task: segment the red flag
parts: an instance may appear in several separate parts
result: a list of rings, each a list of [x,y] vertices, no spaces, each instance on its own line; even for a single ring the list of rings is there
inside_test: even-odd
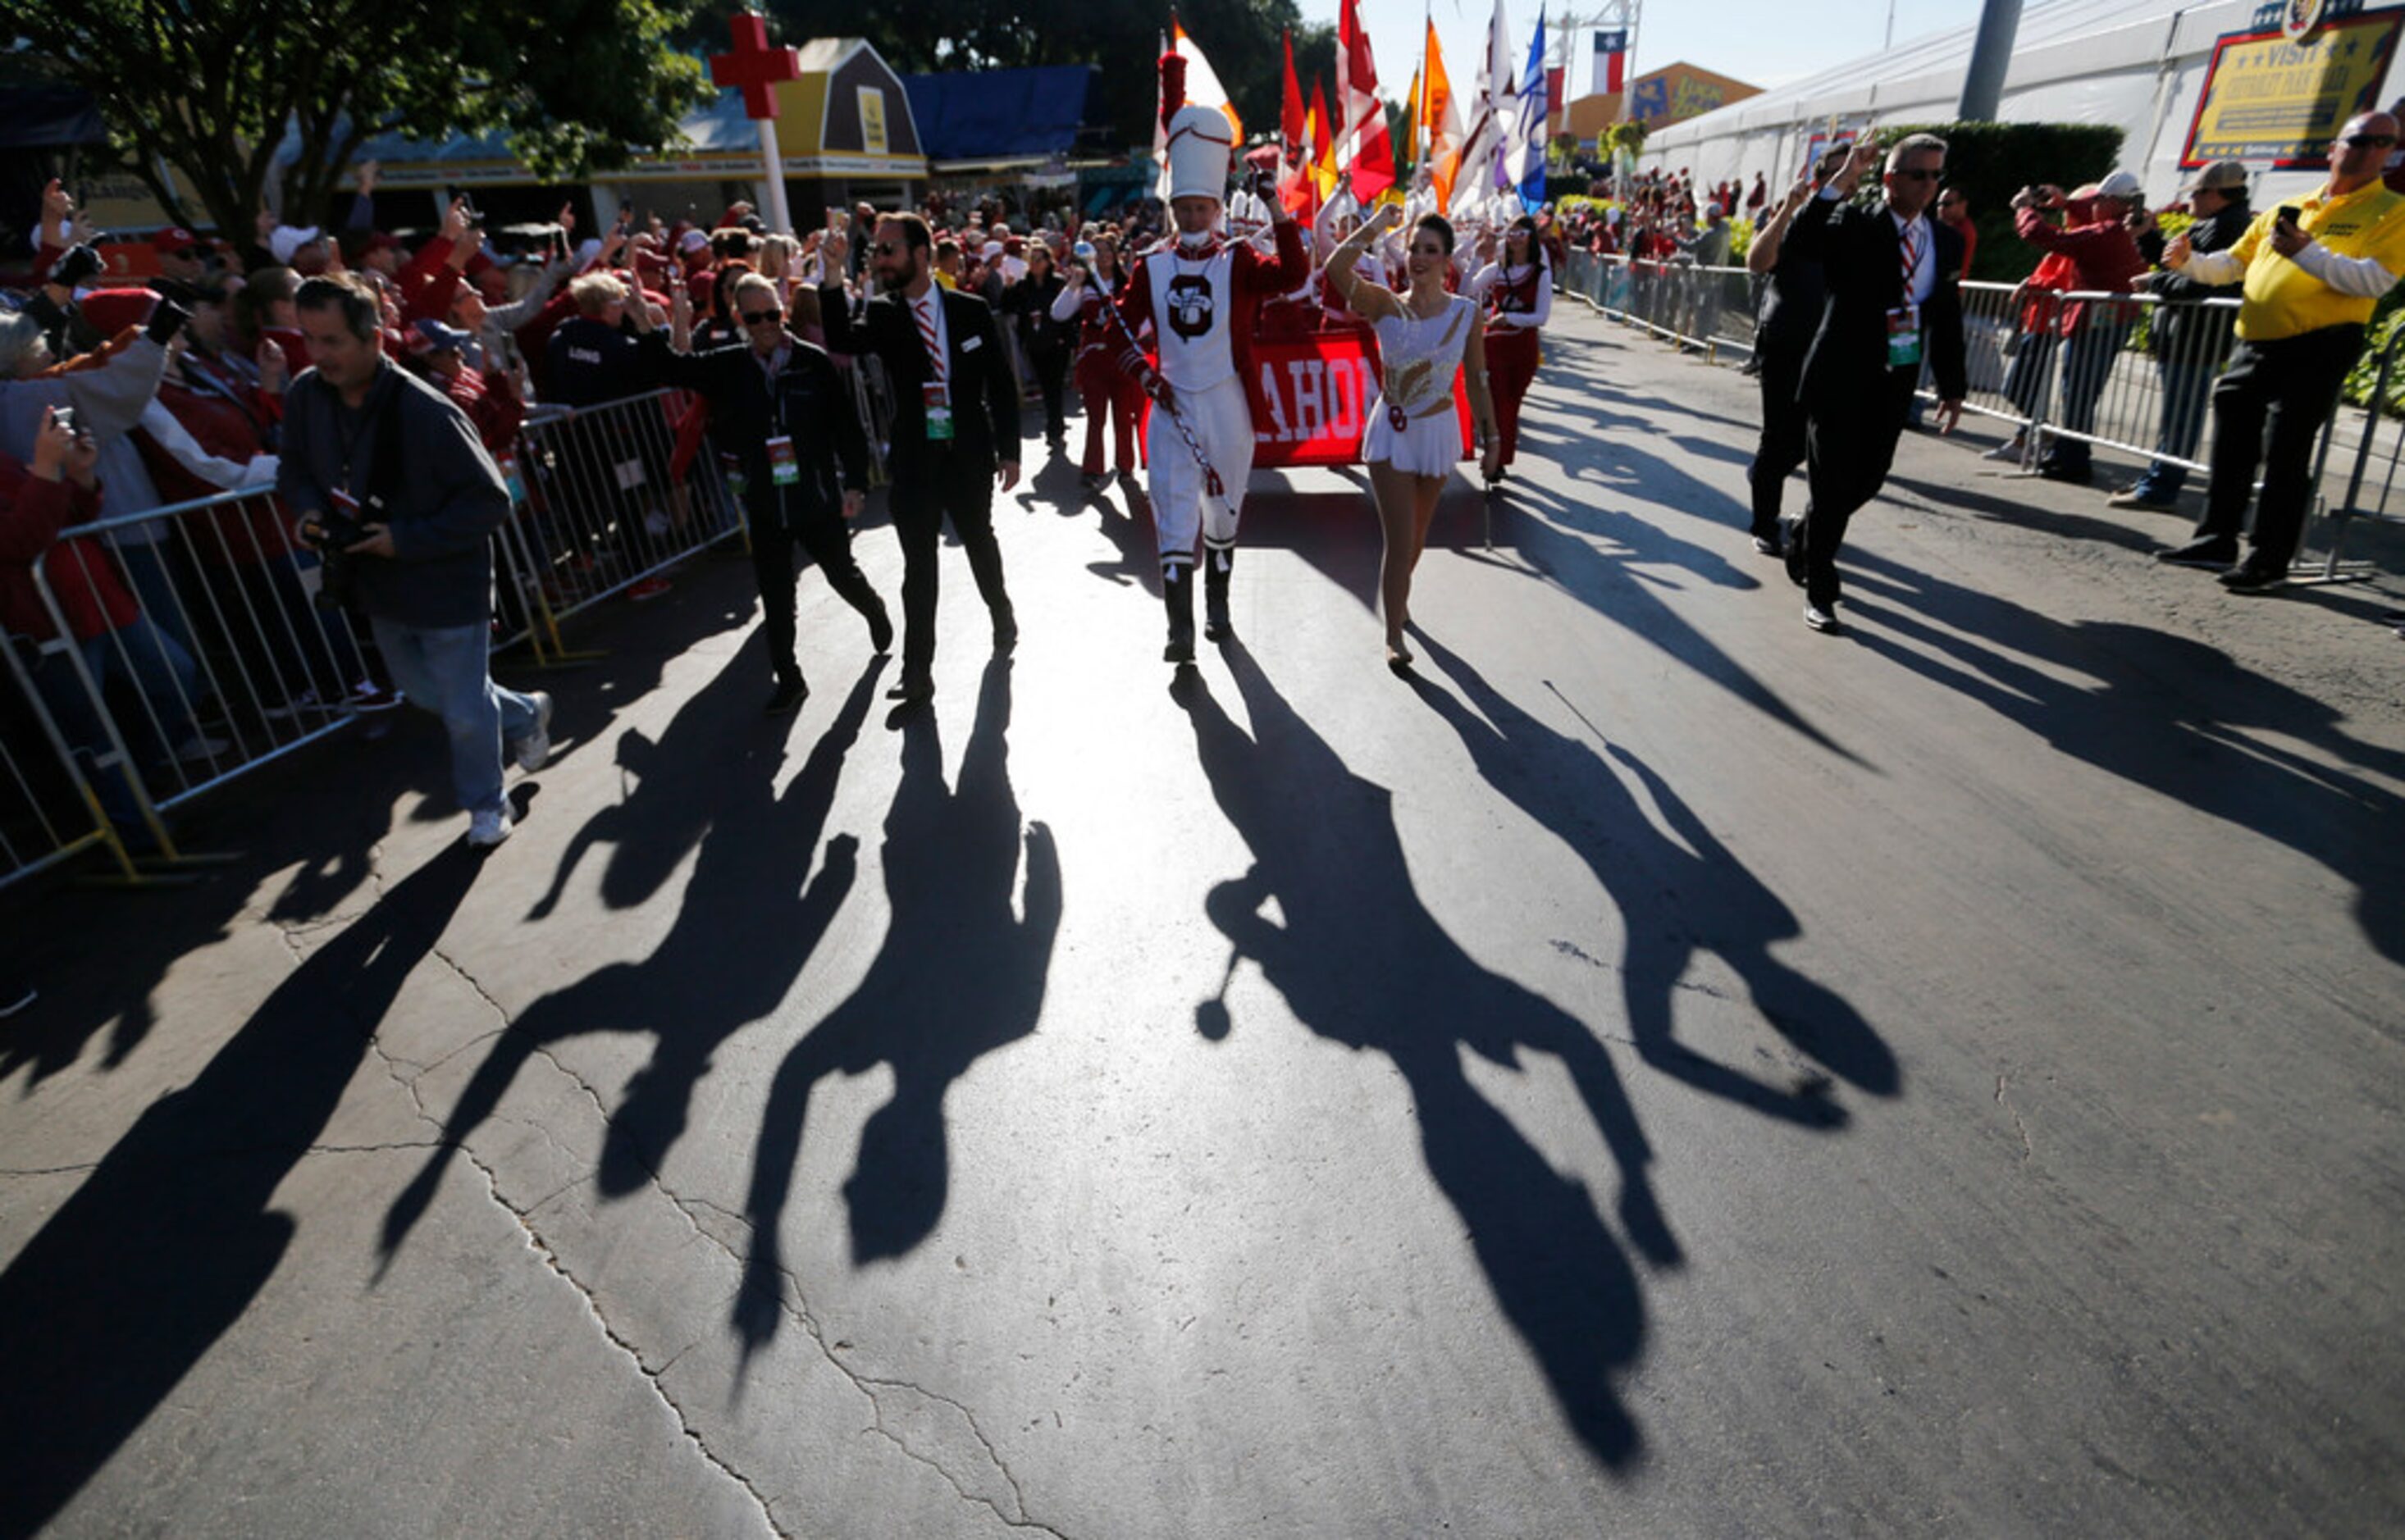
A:
[[[1343,0],[1339,23],[1338,56],[1339,128],[1334,137],[1337,159],[1350,168],[1354,194],[1365,205],[1395,182],[1394,162],[1384,104],[1377,95],[1376,71],[1368,36],[1360,22],[1357,0]]]
[[[1299,154],[1307,134],[1304,105],[1293,61],[1290,29],[1283,33],[1285,61],[1280,133],[1290,157]]]

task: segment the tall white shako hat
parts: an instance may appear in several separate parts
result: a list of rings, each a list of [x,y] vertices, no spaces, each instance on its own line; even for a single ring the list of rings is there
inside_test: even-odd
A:
[[[1200,196],[1224,200],[1233,147],[1232,127],[1225,114],[1213,107],[1190,105],[1179,109],[1169,121],[1166,147],[1170,175],[1170,198]]]

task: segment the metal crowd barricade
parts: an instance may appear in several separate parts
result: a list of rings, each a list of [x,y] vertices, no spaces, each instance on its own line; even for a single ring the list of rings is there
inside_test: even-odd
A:
[[[320,603],[327,568],[292,539],[285,512],[270,491],[232,493],[70,528],[32,566],[35,585],[54,629],[33,671],[73,750],[99,760],[112,801],[119,774],[131,789],[132,805],[111,809],[111,817],[139,816],[156,846],[174,851],[158,815],[249,768],[274,761],[345,725],[355,697],[372,687],[360,637],[341,608]]]
[[[2353,581],[2368,574],[2368,567],[2344,562],[2343,548],[2352,525],[2358,521],[2405,525],[2405,487],[2398,484],[2405,474],[2405,413],[2391,404],[2391,390],[2398,387],[2399,353],[2405,353],[2405,329],[2398,329],[2381,349],[2370,399],[2356,428],[2344,406],[2335,413],[2322,444],[2317,468],[2326,462],[2342,432],[2342,423],[2360,433],[2353,452],[2344,492],[2325,511],[2330,529],[2328,547],[2314,580],[2330,582]]]
[[[2033,463],[2051,441],[2068,440],[2201,472],[2206,470],[2211,385],[2228,359],[2238,302],[2234,298],[2168,303],[2154,295],[2039,291],[2014,306],[2007,285],[1964,284],[1965,334],[1975,396],[1980,388],[1983,351],[1990,339],[2010,356],[1995,395],[2002,399],[1969,403],[2017,422],[2025,432],[2025,463]],[[2076,325],[2067,329],[2063,321],[2076,313]],[[2162,344],[2167,321],[2172,340]]]
[[[1741,266],[1703,266],[1683,260],[1663,261],[1571,251],[1556,290],[1586,300],[1611,319],[1645,329],[1650,336],[1700,349],[1715,358],[1723,348],[1751,354],[1755,310],[1753,277]]]
[[[686,416],[696,399],[685,392],[663,390],[584,408],[539,407],[523,426],[513,458],[527,495],[499,550],[518,590],[540,651],[545,634],[556,647],[556,623],[661,572],[702,550],[744,533],[744,519],[707,438],[689,434]]]
[[[108,849],[123,881],[144,880],[94,790],[91,774],[115,775],[114,762],[91,754],[91,773],[69,743],[36,684],[26,656],[38,654],[31,637],[11,637],[5,639],[7,669],[13,688],[0,704],[0,889],[59,866],[98,847]]]

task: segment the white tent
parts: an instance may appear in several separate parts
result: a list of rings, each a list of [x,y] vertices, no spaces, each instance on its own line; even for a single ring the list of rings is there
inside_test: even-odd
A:
[[[2150,201],[2160,205],[2191,177],[2179,164],[2219,39],[2257,29],[2265,7],[2249,0],[2183,6],[2176,0],[2034,0],[2022,13],[1997,117],[2005,121],[2105,123],[2124,130],[2120,164],[2141,175]],[[1894,123],[1948,121],[1956,114],[1976,29],[1975,25],[1915,39],[1656,132],[1648,138],[1641,163],[1650,168],[1688,169],[1701,185],[1766,174],[1776,190],[1797,175],[1810,133]],[[2257,206],[2317,187],[2322,172],[2272,170],[2271,156],[2249,154]],[[2373,105],[2395,100],[2396,59],[2392,49]],[[2397,10],[2361,14],[2363,25],[2394,27]],[[2032,181],[2049,180],[2049,168],[2032,166]]]

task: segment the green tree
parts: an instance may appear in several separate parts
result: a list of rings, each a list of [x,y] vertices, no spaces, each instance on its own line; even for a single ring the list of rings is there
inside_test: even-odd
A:
[[[774,30],[781,40],[796,44],[822,36],[865,36],[896,71],[911,73],[1084,63],[1100,66],[1092,119],[1116,141],[1139,150],[1148,147],[1157,99],[1157,63],[1169,21],[1169,8],[1036,0],[898,0],[868,9],[852,0],[766,0]],[[1334,28],[1301,26],[1295,0],[1182,0],[1177,17],[1210,62],[1251,133],[1273,134],[1279,120],[1283,76],[1282,31],[1293,28],[1297,66],[1306,96],[1315,68],[1333,82]],[[686,37],[695,43],[724,47],[723,20],[697,17]]]
[[[505,133],[518,156],[541,174],[566,178],[623,164],[639,149],[672,142],[677,122],[708,91],[701,63],[668,46],[692,0],[457,0],[442,5],[367,0],[0,0],[0,28],[44,54],[63,79],[92,93],[112,133],[111,150],[180,223],[208,223],[235,237],[249,231],[288,134],[299,151],[280,171],[281,205],[291,218],[314,218],[325,208],[361,142],[389,129],[433,140],[459,132]],[[200,206],[192,210],[162,164],[178,173]]]

